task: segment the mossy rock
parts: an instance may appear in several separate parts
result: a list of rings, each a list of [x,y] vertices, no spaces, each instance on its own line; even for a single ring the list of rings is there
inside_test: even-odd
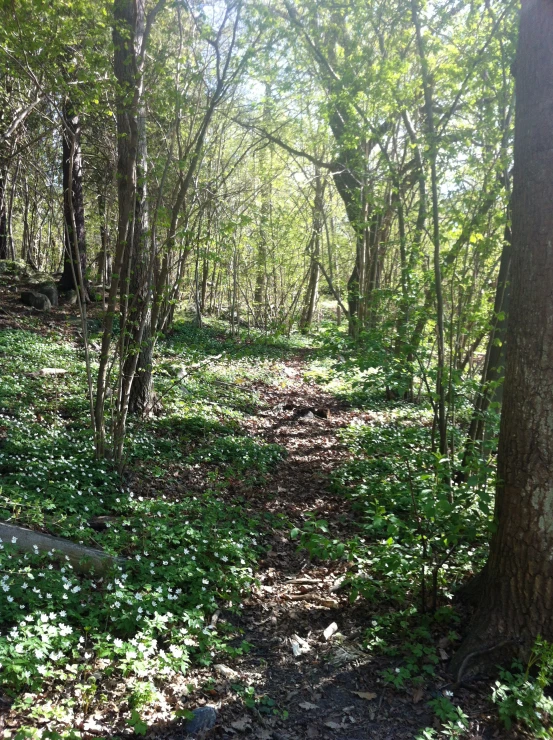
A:
[[[20,298],[22,303],[39,311],[49,311],[52,305],[48,297],[44,294],[33,291],[22,291]]]
[[[29,268],[24,261],[20,260],[6,260],[0,260],[0,275],[7,275],[16,277],[20,277],[29,274]]]
[[[53,306],[58,306],[58,292],[57,287],[54,283],[48,282],[43,282],[33,286],[34,290],[39,293],[47,296]]]
[[[76,305],[78,301],[77,291],[71,289],[68,291],[64,291],[59,294],[59,302],[69,305]]]
[[[44,272],[34,272],[32,275],[32,279],[34,284],[42,286],[49,285],[56,285],[56,281],[52,275],[48,273]]]

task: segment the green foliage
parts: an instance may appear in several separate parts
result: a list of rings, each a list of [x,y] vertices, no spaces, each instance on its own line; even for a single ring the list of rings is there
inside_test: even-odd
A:
[[[493,468],[482,464],[464,483],[453,483],[450,462],[431,452],[431,419],[423,410],[404,406],[380,411],[369,423],[352,425],[343,432],[343,439],[350,452],[350,459],[334,475],[334,489],[351,499],[360,535],[341,544],[329,531],[328,522],[308,518],[302,530],[302,544],[314,557],[345,557],[355,563],[349,577],[353,597],[359,593],[371,600],[386,598],[403,605],[417,595],[423,599],[422,610],[437,604],[441,594],[449,600],[452,581],[461,579],[484,555],[491,519],[491,502],[493,494]]]
[[[194,453],[193,460],[198,460],[216,464],[228,464],[230,474],[244,474],[252,468],[260,474],[267,473],[283,456],[283,450],[279,445],[271,444],[260,444],[248,437],[227,436],[217,439],[211,446],[199,449]]]
[[[54,730],[40,730],[33,728],[26,728],[18,731],[14,736],[14,740],[78,740],[82,737],[80,733],[73,730],[60,733]]]
[[[446,696],[440,696],[428,702],[428,706],[434,711],[436,717],[442,723],[443,727],[441,734],[452,739],[465,737],[468,730],[468,718],[465,712],[458,706],[454,705],[450,699]]]
[[[228,360],[167,394],[168,416],[131,427],[128,449],[129,462],[143,471],[143,480],[172,477],[173,466],[192,469],[201,462],[211,484],[201,492],[180,491],[171,496],[143,485],[139,494],[113,470],[108,461],[95,459],[84,396],[85,377],[81,353],[54,333],[47,337],[22,331],[5,331],[0,337],[1,394],[0,519],[45,531],[127,558],[125,564],[102,578],[76,573],[70,563],[51,553],[20,553],[13,542],[0,542],[0,625],[0,683],[4,692],[14,696],[23,689],[37,693],[46,685],[73,685],[85,710],[100,701],[105,680],[121,680],[128,685],[129,723],[138,735],[146,730],[139,711],[154,701],[156,688],[149,679],[154,675],[163,682],[187,671],[191,662],[208,664],[220,650],[234,656],[249,649],[246,643],[235,645],[236,633],[222,620],[214,630],[209,618],[218,608],[237,609],[252,580],[252,569],[260,549],[257,537],[259,522],[249,516],[240,499],[230,501],[225,495],[225,481],[261,479],[282,457],[282,449],[237,434],[240,413],[233,394],[211,396],[220,378],[237,381],[237,393],[246,395],[251,378],[262,378],[267,382],[282,382],[277,360],[288,350],[284,342],[273,344],[274,359],[266,360],[264,347],[226,345]],[[185,364],[205,356],[206,348],[218,346],[212,334],[181,329],[188,344],[171,344]],[[61,367],[68,372],[60,377],[39,376],[41,367]],[[38,702],[28,714],[39,718],[50,711]],[[90,525],[97,516],[107,518],[101,532]],[[53,719],[62,723],[62,701]]]
[[[468,718],[466,714],[460,707],[455,705],[447,696],[442,695],[428,702],[428,706],[433,709],[436,717],[442,724],[442,729],[437,731],[432,728],[426,728],[417,735],[416,740],[432,740],[439,737],[444,737],[448,740],[460,740],[467,737],[469,727]]]
[[[553,701],[546,691],[550,685],[553,677],[553,645],[538,637],[525,668],[518,662],[514,663],[511,672],[500,668],[500,680],[496,682],[492,692],[492,700],[498,707],[499,716],[505,727],[509,730],[515,722],[531,732],[533,738],[553,738],[553,729],[551,721],[553,714]],[[538,670],[535,678],[530,674]]]

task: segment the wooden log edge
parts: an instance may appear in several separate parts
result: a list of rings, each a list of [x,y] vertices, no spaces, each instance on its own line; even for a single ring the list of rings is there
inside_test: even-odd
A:
[[[101,576],[115,566],[124,567],[126,559],[112,556],[101,550],[77,544],[69,540],[18,526],[4,523],[0,523],[0,538],[3,543],[13,544],[17,548],[24,552],[55,552],[67,558],[76,572],[86,574],[92,573]]]

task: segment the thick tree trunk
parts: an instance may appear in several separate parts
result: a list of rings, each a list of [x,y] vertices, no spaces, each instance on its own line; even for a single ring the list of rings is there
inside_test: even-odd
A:
[[[80,259],[80,271],[84,280],[86,280],[86,257],[85,224],[81,145],[80,147],[81,129],[80,118],[74,110],[70,100],[65,100],[64,113],[65,124],[62,139],[62,169],[64,205],[64,264],[62,276],[59,283],[59,287],[61,291],[77,290],[79,277],[79,269],[76,261]],[[72,193],[68,191],[72,182]]]
[[[511,296],[507,338],[507,360],[499,447],[496,510],[497,529],[492,538],[488,567],[487,585],[469,636],[454,660],[453,668],[458,671],[473,651],[509,641],[510,653],[527,654],[538,634],[549,641],[553,640],[553,448],[553,307],[551,301],[553,278],[553,177],[553,3],[549,0],[523,0],[516,68],[516,107]],[[491,653],[490,662],[498,663],[498,654]]]

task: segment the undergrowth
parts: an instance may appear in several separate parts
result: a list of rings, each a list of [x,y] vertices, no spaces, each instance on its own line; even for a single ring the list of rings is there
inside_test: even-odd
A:
[[[183,679],[190,664],[211,663],[217,655],[248,650],[248,646],[223,615],[239,609],[242,596],[249,588],[256,559],[263,550],[258,536],[265,523],[250,517],[240,498],[234,502],[224,493],[227,482],[237,477],[249,484],[259,483],[283,456],[283,449],[244,437],[239,424],[244,414],[254,413],[259,401],[252,383],[283,383],[279,362],[290,348],[285,342],[245,337],[242,343],[227,340],[217,328],[200,331],[183,323],[158,349],[156,389],[165,409],[162,417],[131,423],[127,448],[128,468],[122,480],[106,461],[95,460],[93,441],[88,425],[83,353],[55,330],[43,334],[14,330],[0,334],[0,473],[0,520],[60,536],[126,559],[105,576],[79,573],[56,553],[20,552],[17,539],[0,543],[0,664],[0,688],[16,701],[11,708],[25,716],[17,738],[36,736],[35,722],[47,722],[53,737],[60,737],[111,695],[128,706],[127,721],[137,731],[145,725],[142,716],[166,685]],[[177,485],[179,477],[201,466],[206,476],[200,491]],[[65,375],[40,375],[44,366],[65,369]],[[151,484],[133,491],[137,475]]]

